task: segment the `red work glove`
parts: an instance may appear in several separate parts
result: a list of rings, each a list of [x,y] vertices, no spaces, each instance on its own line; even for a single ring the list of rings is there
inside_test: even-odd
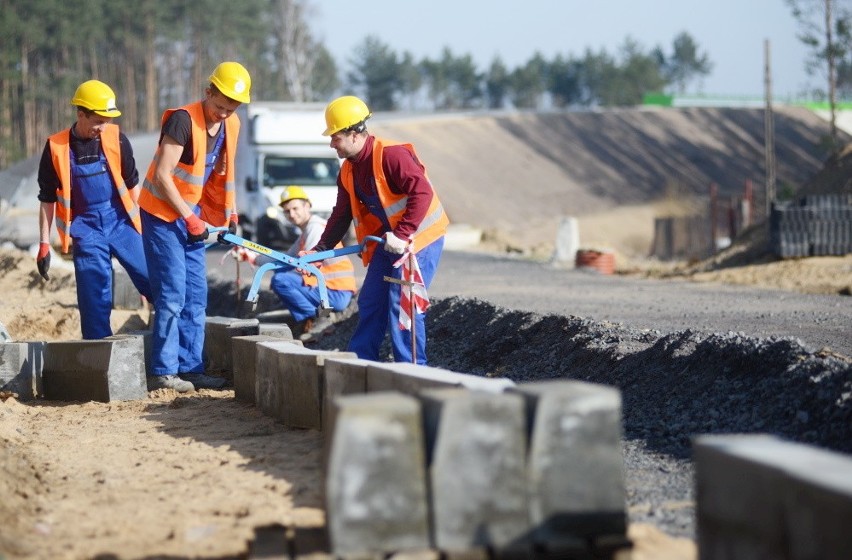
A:
[[[39,250],[36,258],[37,268],[39,273],[45,280],[49,280],[48,272],[50,267],[51,256],[49,243],[41,242],[39,246]]]
[[[191,214],[184,218],[187,230],[187,243],[193,243],[206,240],[209,235],[206,224],[197,216],[195,214]]]

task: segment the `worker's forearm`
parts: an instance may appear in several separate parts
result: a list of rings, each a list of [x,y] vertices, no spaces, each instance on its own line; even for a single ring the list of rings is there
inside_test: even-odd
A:
[[[55,212],[55,203],[47,203],[43,202],[40,203],[39,216],[39,230],[40,242],[45,243],[50,243],[50,234]]]

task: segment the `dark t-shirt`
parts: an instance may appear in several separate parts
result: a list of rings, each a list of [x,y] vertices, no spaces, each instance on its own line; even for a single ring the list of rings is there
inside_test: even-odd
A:
[[[40,161],[37,181],[39,185],[38,201],[49,203],[57,203],[57,190],[60,186],[60,180],[53,165],[50,151],[49,142],[46,142]],[[77,137],[72,130],[70,144],[71,150],[77,159],[77,163],[84,164],[91,163],[99,158],[101,153],[101,143],[100,138],[90,139],[82,139]],[[129,190],[137,186],[139,179],[131,144],[123,133],[119,133],[119,137],[121,153],[121,174]]]
[[[171,114],[162,128],[161,135],[161,141],[163,135],[167,135],[173,139],[180,145],[185,146],[180,158],[180,162],[187,165],[193,165],[193,149],[191,119],[188,112],[182,109],[176,111]],[[223,122],[215,136],[207,135],[207,142],[206,153],[210,153],[215,146],[218,136],[224,133],[224,124]]]

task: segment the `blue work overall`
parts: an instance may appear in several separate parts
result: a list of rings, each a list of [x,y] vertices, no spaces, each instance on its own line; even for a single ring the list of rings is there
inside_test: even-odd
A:
[[[411,343],[411,331],[399,329],[401,285],[383,280],[385,276],[401,279],[403,267],[393,268],[400,255],[388,252],[381,244],[374,252],[358,297],[359,322],[349,343],[348,350],[356,353],[359,358],[377,361],[385,333],[390,326],[390,337],[394,360],[398,362],[412,362]],[[420,250],[416,256],[427,291],[435,275],[444,244],[444,236]],[[416,363],[427,364],[425,315],[416,313],[413,319],[416,338]],[[377,195],[366,196],[356,185],[357,194],[371,213],[382,221],[385,231],[393,231]]]
[[[143,210],[141,211],[145,253],[148,260],[155,313],[152,338],[151,375],[171,375],[189,373],[204,373],[203,355],[208,287],[206,273],[206,253],[204,242],[187,243],[186,220],[179,218],[172,222],[165,221]],[[205,159],[204,185],[212,173],[215,163],[224,143],[224,125],[214,147]],[[200,216],[200,209],[197,205],[192,208],[193,213]]]
[[[98,339],[113,335],[109,320],[112,306],[113,271],[111,257],[115,257],[127,272],[136,289],[147,298],[151,298],[147,267],[140,234],[135,228],[122,203],[111,177],[104,154],[100,152],[98,159],[90,163],[78,163],[76,156],[72,150],[70,166],[72,191],[72,220],[69,233],[72,239],[78,304],[81,320],[82,339]]]

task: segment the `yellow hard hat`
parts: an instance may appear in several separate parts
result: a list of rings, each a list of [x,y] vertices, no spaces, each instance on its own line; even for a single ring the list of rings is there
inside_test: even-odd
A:
[[[302,199],[310,203],[310,200],[303,188],[298,186],[289,186],[282,191],[281,198],[279,205],[283,206],[285,204],[291,200],[296,199]]]
[[[246,68],[239,63],[235,62],[221,62],[214,70],[209,79],[212,84],[224,95],[229,98],[242,103],[250,103],[251,78]]]
[[[93,111],[98,115],[111,118],[120,116],[121,112],[116,108],[115,93],[107,84],[97,80],[89,80],[79,85],[71,101],[71,105],[83,107]]]
[[[343,96],[334,100],[328,104],[325,110],[325,118],[327,127],[323,134],[325,136],[329,136],[363,122],[372,115],[365,103],[360,99],[354,96]]]

